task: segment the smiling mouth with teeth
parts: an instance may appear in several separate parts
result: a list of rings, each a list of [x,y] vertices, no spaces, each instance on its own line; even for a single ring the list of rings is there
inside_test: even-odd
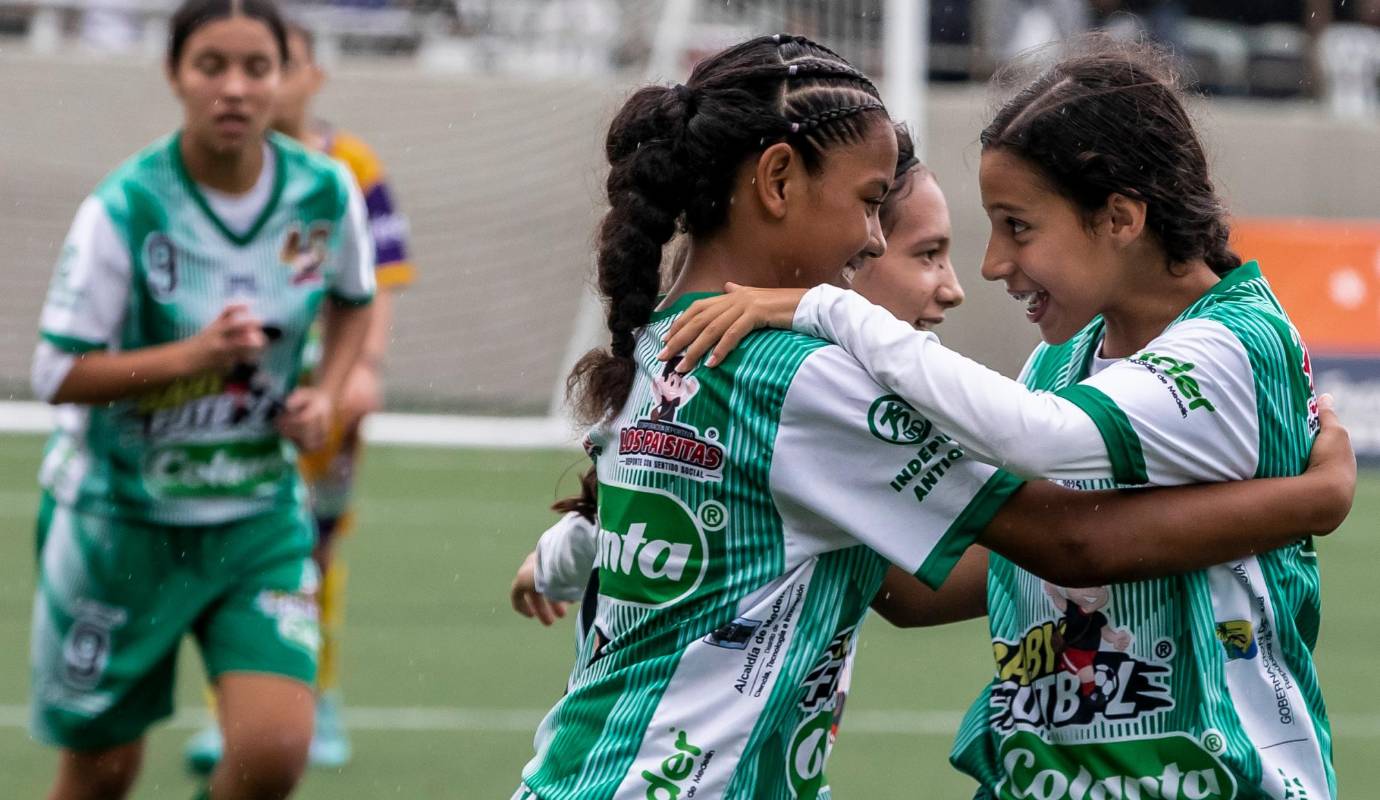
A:
[[[1047,291],[1040,290],[1024,292],[1007,292],[1012,298],[1025,304],[1027,317],[1030,322],[1038,322],[1043,316],[1047,308],[1049,296]]]

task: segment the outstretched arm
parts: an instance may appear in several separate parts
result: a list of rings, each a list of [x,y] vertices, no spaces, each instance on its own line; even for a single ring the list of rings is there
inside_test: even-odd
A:
[[[826,285],[808,289],[759,289],[730,285],[726,294],[697,301],[671,327],[662,357],[685,351],[679,369],[688,370],[708,351],[707,367],[719,363],[749,332],[762,327],[795,329],[841,345],[878,383],[897,393],[980,460],[1025,477],[1060,479],[1101,478],[1113,475],[1112,463],[1097,425],[1077,405],[1053,394],[1035,391],[943,346],[932,332],[919,331],[857,293]]]

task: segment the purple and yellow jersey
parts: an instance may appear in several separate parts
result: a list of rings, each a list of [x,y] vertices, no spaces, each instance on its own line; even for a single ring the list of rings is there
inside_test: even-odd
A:
[[[396,289],[412,284],[415,275],[414,268],[408,256],[407,240],[408,228],[406,218],[397,210],[380,161],[374,151],[362,140],[347,132],[324,127],[320,130],[323,152],[345,164],[354,176],[365,200],[370,230],[375,244],[377,285],[381,289]]]

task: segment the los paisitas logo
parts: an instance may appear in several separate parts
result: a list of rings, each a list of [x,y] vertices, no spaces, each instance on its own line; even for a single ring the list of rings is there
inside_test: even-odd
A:
[[[699,380],[675,371],[680,358],[674,358],[666,364],[661,375],[652,381],[652,405],[647,415],[619,432],[618,465],[669,473],[701,482],[717,482],[722,480],[725,451],[713,429],[702,434],[695,427],[675,421],[677,416],[699,391]]]

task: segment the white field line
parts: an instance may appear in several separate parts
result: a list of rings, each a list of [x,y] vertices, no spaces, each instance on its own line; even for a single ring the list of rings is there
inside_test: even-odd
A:
[[[360,731],[506,733],[533,733],[546,712],[538,709],[487,709],[444,707],[357,707],[345,709],[345,722],[349,728]],[[957,730],[962,714],[956,711],[878,711],[856,710],[845,714],[841,731],[843,735],[893,735],[952,736]],[[1339,738],[1380,738],[1380,714],[1338,714],[1332,716],[1334,735]],[[207,724],[210,718],[204,708],[193,708],[178,712],[167,725],[172,729],[195,730]],[[28,707],[18,705],[0,705],[0,729],[25,728],[28,720]]]
[[[367,419],[364,431],[365,439],[375,443],[448,448],[465,447],[505,449],[577,448],[580,438],[571,421],[557,417],[496,417],[432,414],[377,413]],[[52,408],[42,402],[0,402],[0,432],[27,433],[47,433],[53,429]]]

